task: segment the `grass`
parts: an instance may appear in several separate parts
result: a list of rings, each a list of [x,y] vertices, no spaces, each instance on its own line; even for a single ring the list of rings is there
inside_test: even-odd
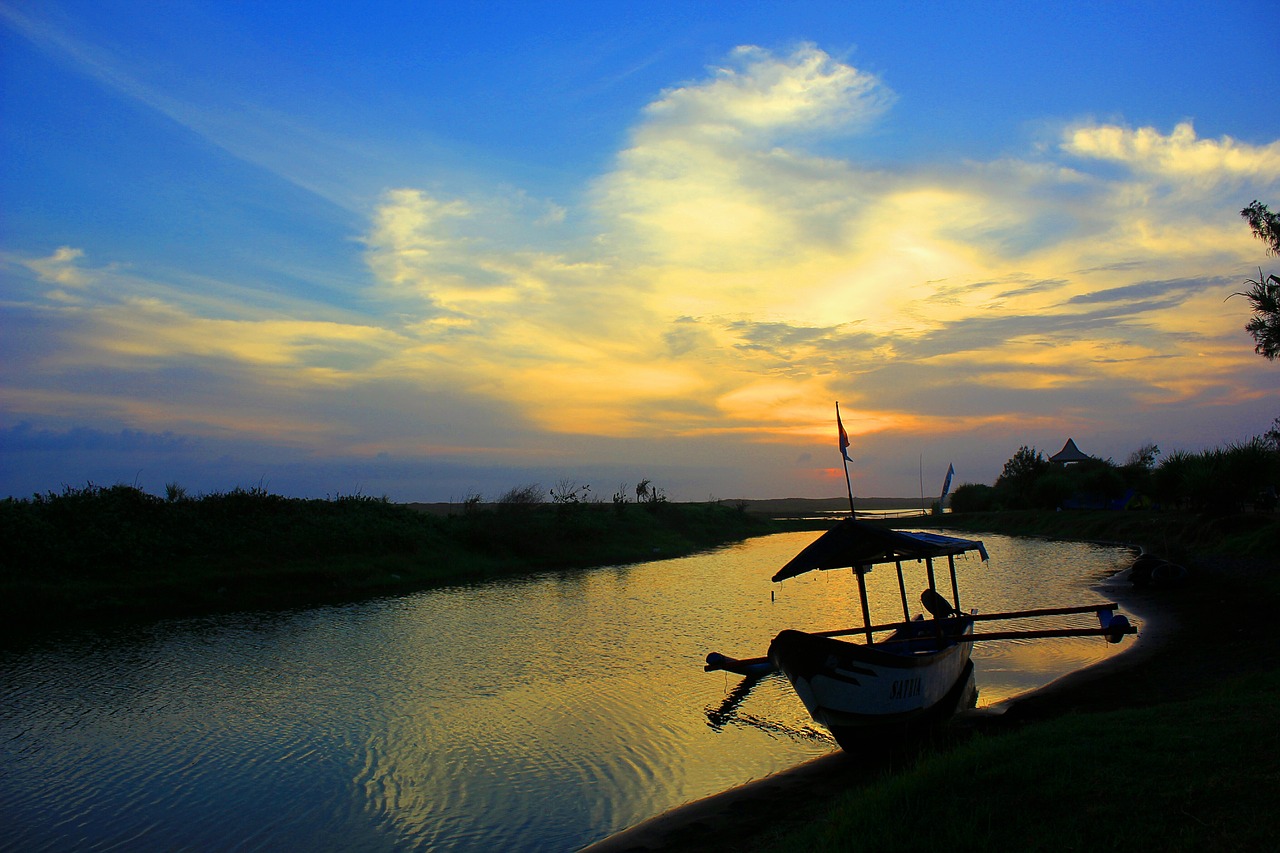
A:
[[[1274,724],[1280,707],[1280,673],[1274,671],[1232,683],[1197,699],[1141,709],[1068,716],[1002,735],[977,737],[950,752],[926,757],[911,771],[844,795],[821,823],[768,849],[812,853],[831,851],[982,850],[1057,851],[1073,850],[1252,851],[1274,844],[1274,828],[1260,816],[1270,813],[1280,782],[1280,728]]]
[[[870,785],[854,781],[810,791],[788,808],[761,808],[750,818],[765,828],[733,849],[787,851],[990,850],[1255,850],[1273,844],[1268,816],[1280,781],[1280,676],[1269,626],[1280,602],[1280,579],[1274,550],[1280,531],[1276,517],[1143,513],[1029,512],[947,515],[945,525],[959,529],[1133,543],[1206,569],[1190,587],[1169,592],[1165,602],[1187,626],[1153,659],[1037,705],[1005,724],[933,750]],[[89,487],[22,500],[0,500],[0,627],[10,638],[30,636],[51,625],[244,609],[304,606],[544,571],[606,565],[680,554],[782,529],[760,516],[718,504],[590,504],[510,506],[435,516],[373,498],[351,497],[322,501],[288,499],[257,490],[164,500],[127,486]],[[1209,609],[1219,617],[1205,626]]]
[[[853,771],[795,818],[771,827],[740,848],[777,853],[836,851],[987,850],[1051,851],[1082,850],[1244,851],[1274,848],[1274,830],[1269,819],[1280,781],[1280,675],[1270,625],[1280,601],[1280,567],[1275,558],[1275,518],[1150,518],[1134,513],[1017,513],[958,519],[964,529],[1132,542],[1176,554],[1194,568],[1190,585],[1149,593],[1179,628],[1149,659],[1063,690],[1019,701],[1002,717],[924,749],[920,755],[870,784]]]
[[[1186,511],[1128,511],[1082,510],[1058,512],[1041,510],[1025,510],[946,514],[938,523],[948,527],[976,532],[989,531],[1011,535],[1038,536],[1085,541],[1119,542],[1137,545],[1171,559],[1188,559],[1208,554],[1269,559],[1275,557],[1275,543],[1280,542],[1280,513],[1206,513]]]
[[[0,631],[18,637],[65,623],[314,605],[550,570],[564,570],[674,556],[781,529],[767,519],[722,504],[626,503],[533,504],[460,509],[456,514],[437,516],[378,499],[351,496],[328,500],[289,499],[257,489],[164,500],[129,486],[89,487],[20,500],[0,500],[0,537],[7,545],[0,557]]]

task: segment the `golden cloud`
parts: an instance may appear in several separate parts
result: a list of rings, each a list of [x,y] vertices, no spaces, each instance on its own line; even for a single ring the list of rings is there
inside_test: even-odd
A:
[[[723,140],[758,134],[768,137],[780,133],[804,133],[867,122],[881,114],[892,103],[893,95],[875,76],[837,61],[812,44],[803,44],[783,58],[756,46],[740,46],[730,53],[730,63],[714,69],[710,80],[667,90],[645,110],[646,121],[636,132],[637,138],[646,139],[671,134],[684,139],[692,135]]]
[[[580,211],[513,192],[452,198],[405,185],[386,192],[370,215],[363,251],[381,310],[359,317],[315,316],[314,306],[229,307],[84,266],[82,253],[67,246],[26,266],[91,312],[84,352],[56,357],[159,363],[183,359],[233,363],[266,385],[285,374],[300,387],[386,382],[501,401],[547,431],[619,436],[737,431],[763,441],[779,423],[813,435],[829,433],[830,399],[847,403],[851,430],[926,430],[937,421],[920,403],[963,378],[969,396],[991,391],[990,424],[1039,416],[1012,411],[1017,394],[1095,388],[1134,401],[1188,399],[1225,380],[1248,353],[1238,305],[1224,304],[1216,278],[1242,266],[1256,248],[1237,216],[1236,186],[1271,187],[1280,175],[1280,145],[1197,139],[1189,123],[1166,135],[1153,129],[1081,124],[1032,157],[927,169],[871,170],[850,159],[814,156],[802,144],[815,133],[851,132],[881,116],[894,98],[879,80],[806,44],[787,54],[741,47],[704,79],[664,91],[643,112],[609,171],[590,182]],[[568,221],[592,223],[594,239],[574,242],[563,235]],[[1107,174],[1090,174],[1089,162],[1119,164]],[[910,365],[914,395],[904,393],[902,367]]]
[[[1198,138],[1191,122],[1181,122],[1167,136],[1150,127],[1132,129],[1114,125],[1083,125],[1067,129],[1061,149],[1079,157],[1123,163],[1137,172],[1182,181],[1217,182],[1250,178],[1272,181],[1280,178],[1280,141],[1260,146],[1249,145],[1225,135],[1218,140]]]
[[[876,79],[806,44],[785,56],[745,46],[704,79],[667,90],[646,108],[612,170],[595,180],[589,198],[606,252],[594,257],[492,250],[493,243],[468,243],[452,268],[484,272],[477,281],[431,279],[430,257],[446,251],[436,233],[451,205],[408,190],[389,198],[377,221],[410,223],[395,230],[376,225],[369,242],[391,273],[411,268],[439,303],[484,324],[485,345],[472,350],[472,380],[487,374],[517,394],[528,414],[550,429],[627,434],[659,418],[666,401],[691,393],[711,402],[725,424],[786,422],[806,411],[826,421],[826,400],[867,370],[905,359],[942,366],[949,345],[994,368],[974,374],[975,384],[1040,390],[1107,382],[1140,383],[1149,358],[1184,357],[1192,342],[1232,335],[1239,320],[1227,310],[1201,312],[1188,336],[1184,297],[1105,310],[1072,301],[1140,280],[1217,269],[1248,241],[1211,191],[1222,180],[1275,175],[1280,143],[1254,147],[1230,140],[1198,140],[1188,123],[1168,134],[1109,126],[1076,126],[1065,132],[1058,150],[1076,157],[1122,163],[1131,175],[1105,179],[1061,164],[1007,160],[964,167],[947,176],[871,173],[848,161],[811,156],[791,142],[875,120],[894,96]],[[869,408],[858,421],[889,427],[914,422],[915,413]],[[714,428],[688,412],[672,410],[670,427]],[[775,340],[742,337],[763,322],[783,330]],[[836,351],[848,337],[851,324],[858,328],[857,348]],[[1179,191],[1155,192],[1152,175]],[[1187,208],[1186,193],[1200,196],[1202,204]],[[821,412],[804,401],[824,397]]]

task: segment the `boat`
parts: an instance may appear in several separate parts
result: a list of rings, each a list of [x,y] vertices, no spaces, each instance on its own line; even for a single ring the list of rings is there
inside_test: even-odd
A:
[[[893,727],[905,732],[949,718],[963,703],[972,682],[971,648],[976,641],[1098,635],[1113,643],[1137,631],[1112,603],[983,614],[962,611],[955,558],[973,552],[983,561],[989,559],[983,542],[928,532],[899,531],[848,518],[834,525],[777,571],[772,580],[777,583],[812,571],[850,569],[856,577],[863,619],[862,627],[815,632],[786,629],[777,634],[764,657],[737,660],[714,652],[707,656],[705,670],[735,672],[755,681],[774,671],[784,674],[813,719],[827,728],[844,749],[863,740],[867,731]],[[868,608],[867,577],[875,566],[894,564],[904,615],[900,622],[872,625]],[[975,632],[977,622],[1043,617],[1096,612],[1099,628],[1046,628],[1026,630]],[[927,584],[919,599],[929,615],[910,616],[903,563],[923,563]],[[938,591],[935,561],[947,558],[951,598]],[[859,634],[862,642],[847,640]]]

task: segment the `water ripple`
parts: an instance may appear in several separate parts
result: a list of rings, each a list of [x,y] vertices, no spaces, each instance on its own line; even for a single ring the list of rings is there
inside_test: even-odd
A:
[[[767,774],[834,749],[830,736],[810,721],[783,678],[767,678],[738,695],[740,679],[701,672],[702,657],[712,649],[737,656],[759,655],[781,627],[834,628],[850,623],[851,579],[831,572],[772,588],[767,577],[814,534],[781,534],[690,558],[567,574],[284,614],[246,614],[162,623],[142,631],[70,635],[64,640],[0,657],[0,820],[12,849],[49,850],[548,850],[573,849],[669,807]],[[962,564],[966,605],[990,610],[1098,600],[1085,588],[1117,563],[1116,550],[991,538],[992,565]],[[989,644],[973,653],[984,702],[1042,683],[1110,651],[1104,642]],[[878,586],[872,608],[892,618],[901,612],[895,583]]]

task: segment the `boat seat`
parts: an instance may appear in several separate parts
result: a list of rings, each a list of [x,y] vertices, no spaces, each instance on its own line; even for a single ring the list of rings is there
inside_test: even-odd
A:
[[[921,603],[935,618],[940,619],[956,615],[956,611],[947,600],[933,589],[926,589],[921,594]]]

